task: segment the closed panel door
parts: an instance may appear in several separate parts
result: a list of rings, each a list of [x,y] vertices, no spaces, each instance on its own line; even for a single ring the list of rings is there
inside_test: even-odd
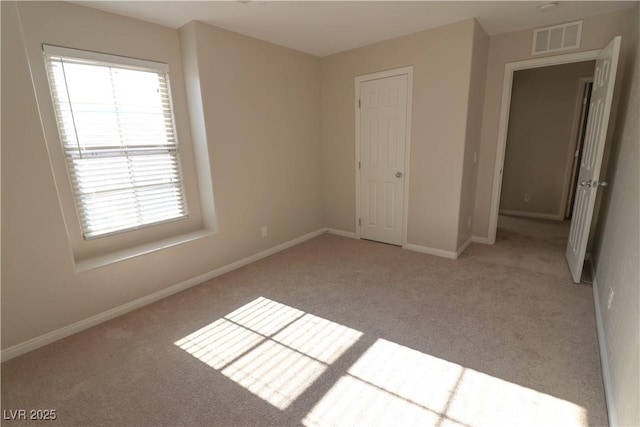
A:
[[[385,78],[360,82],[360,122],[359,126],[360,142],[360,233],[362,238],[398,245],[402,245],[402,237],[404,210],[405,151],[407,130],[407,74]]]
[[[594,79],[586,130],[584,146],[580,162],[580,171],[575,193],[574,210],[566,253],[567,260],[574,282],[579,284],[585,257],[587,242],[591,225],[597,190],[601,187],[600,173],[608,127],[620,47],[620,36],[612,40],[606,48],[602,50],[597,59],[594,75]]]

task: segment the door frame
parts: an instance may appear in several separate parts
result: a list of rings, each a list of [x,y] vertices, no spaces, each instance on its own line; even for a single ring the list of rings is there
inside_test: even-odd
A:
[[[361,175],[359,166],[361,161],[360,146],[360,120],[361,120],[359,103],[360,97],[360,87],[361,83],[368,81],[381,79],[403,75],[407,75],[407,99],[406,122],[405,145],[404,172],[404,193],[403,202],[402,248],[406,249],[407,245],[407,232],[408,214],[410,167],[410,154],[412,107],[413,83],[413,65],[359,76],[355,76],[355,97],[354,101],[355,117],[355,165],[356,203],[356,213],[355,217],[356,231],[355,235],[357,239],[361,239],[361,226],[359,222],[361,217],[360,196],[360,181]]]
[[[496,239],[499,205],[502,183],[502,174],[504,167],[507,135],[512,92],[513,76],[515,71],[557,65],[595,60],[602,49],[598,49],[568,54],[539,58],[507,63],[505,65],[500,115],[494,171],[489,220],[489,228],[487,238],[487,244],[495,244]]]
[[[579,156],[585,136],[581,129],[588,119],[588,114],[582,114],[586,110],[584,100],[586,86],[594,81],[594,77],[579,77],[574,116],[574,122],[571,135],[572,149],[567,160],[567,176],[565,177],[563,193],[563,208],[560,214],[562,219],[567,218],[567,212],[572,200],[575,196],[575,187],[577,179],[578,166],[580,162]]]

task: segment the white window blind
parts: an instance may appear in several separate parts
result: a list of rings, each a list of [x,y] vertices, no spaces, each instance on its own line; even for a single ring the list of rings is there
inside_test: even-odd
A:
[[[187,214],[170,93],[167,65],[44,45],[44,53],[59,133],[66,157],[77,208],[84,235],[87,239],[186,217]]]

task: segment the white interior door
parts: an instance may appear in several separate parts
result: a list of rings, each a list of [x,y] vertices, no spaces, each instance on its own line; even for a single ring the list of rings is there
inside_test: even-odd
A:
[[[407,108],[408,76],[404,74],[395,76],[360,82],[360,112],[359,116],[360,156],[360,234],[362,238],[398,245],[402,245],[405,167],[405,151],[407,131]]]
[[[579,284],[585,257],[586,249],[595,203],[596,195],[599,184],[601,166],[608,127],[620,47],[621,37],[619,36],[612,40],[606,48],[601,51],[596,61],[593,86],[587,123],[587,128],[582,156],[580,162],[580,169],[578,181],[576,186],[574,208],[566,254],[568,263],[574,282]]]

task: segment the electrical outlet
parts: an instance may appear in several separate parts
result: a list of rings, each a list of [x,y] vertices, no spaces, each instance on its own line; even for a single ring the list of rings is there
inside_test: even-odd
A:
[[[473,156],[473,161],[474,163],[477,162],[477,151],[474,151]]]
[[[612,304],[614,295],[614,291],[612,287],[610,287],[610,291],[607,304],[607,308],[610,309]]]
[[[261,227],[261,236],[264,237],[262,238],[267,237],[268,233],[268,229],[266,225]]]
[[[524,201],[526,202],[530,202],[531,198],[531,197],[530,193],[525,193],[524,196]]]

